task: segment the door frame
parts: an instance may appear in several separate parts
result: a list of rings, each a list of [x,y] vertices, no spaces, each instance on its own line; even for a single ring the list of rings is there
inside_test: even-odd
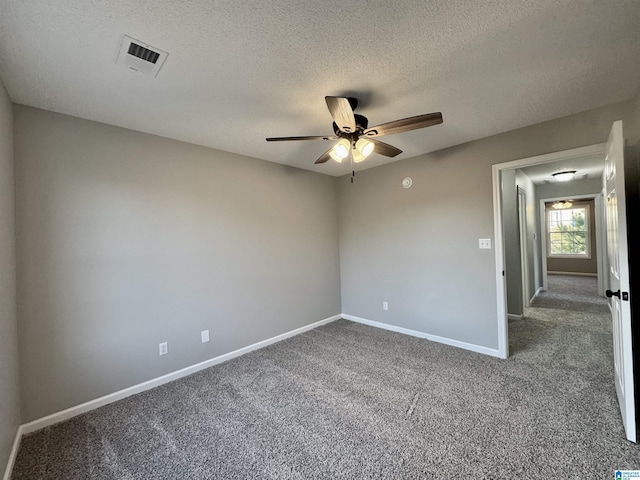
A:
[[[497,301],[498,353],[499,357],[505,359],[509,357],[508,340],[508,324],[506,298],[505,262],[504,239],[502,209],[501,174],[503,170],[513,170],[533,165],[553,162],[591,155],[602,154],[604,159],[606,143],[598,144],[535,156],[492,165],[493,201],[494,224],[495,266]]]
[[[569,195],[570,198],[576,200],[594,200],[594,207],[595,233],[596,240],[595,245],[595,250],[592,246],[591,255],[596,254],[596,265],[597,269],[596,273],[599,296],[604,296],[603,283],[603,279],[604,271],[602,258],[604,254],[602,248],[601,240],[603,232],[603,216],[602,193],[578,195]],[[540,241],[541,256],[543,260],[541,272],[542,278],[542,283],[541,290],[545,292],[548,288],[547,248],[546,221],[546,203],[551,202],[564,200],[568,197],[566,195],[561,197],[543,198],[539,199],[540,225],[541,230]]]
[[[518,216],[518,224],[519,236],[521,271],[522,295],[523,309],[530,306],[531,297],[530,292],[529,269],[527,241],[527,227],[526,202],[526,191],[519,186],[517,186]]]

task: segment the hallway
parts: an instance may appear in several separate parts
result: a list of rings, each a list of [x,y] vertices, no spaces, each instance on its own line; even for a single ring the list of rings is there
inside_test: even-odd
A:
[[[525,311],[522,320],[509,320],[510,355],[517,356],[520,361],[529,361],[555,368],[560,368],[574,366],[578,368],[594,369],[607,376],[613,392],[613,352],[611,319],[606,299],[597,295],[597,281],[595,277],[559,275],[548,275],[548,290],[539,294]]]

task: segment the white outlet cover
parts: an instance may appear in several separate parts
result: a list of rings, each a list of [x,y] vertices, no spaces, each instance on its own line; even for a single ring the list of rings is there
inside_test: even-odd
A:
[[[479,248],[482,249],[491,249],[491,239],[479,239]]]
[[[209,342],[210,340],[209,330],[205,330],[201,332],[201,342],[204,343]]]
[[[159,344],[159,355],[164,355],[168,353],[168,343],[166,342],[164,342]]]

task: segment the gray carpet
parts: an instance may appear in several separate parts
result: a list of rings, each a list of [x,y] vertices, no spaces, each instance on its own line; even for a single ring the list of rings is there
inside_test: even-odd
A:
[[[613,478],[614,469],[640,468],[640,447],[625,441],[613,384],[610,321],[599,300],[588,299],[594,308],[569,311],[555,308],[547,296],[558,295],[552,288],[538,300],[546,306],[528,309],[523,320],[510,323],[511,359],[502,360],[341,320],[24,437],[12,479],[292,479],[561,478]]]
[[[609,311],[606,301],[603,297],[599,297],[597,293],[597,277],[558,275],[548,275],[548,290],[535,298],[532,306],[538,308],[546,308],[577,311],[582,311],[589,314],[594,313],[602,313],[608,315]]]

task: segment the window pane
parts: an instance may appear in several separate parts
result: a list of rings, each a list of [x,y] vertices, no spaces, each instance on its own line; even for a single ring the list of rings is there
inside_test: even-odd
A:
[[[588,251],[588,220],[587,207],[578,207],[568,209],[548,211],[548,229],[549,251],[549,255],[571,255],[586,256]]]

